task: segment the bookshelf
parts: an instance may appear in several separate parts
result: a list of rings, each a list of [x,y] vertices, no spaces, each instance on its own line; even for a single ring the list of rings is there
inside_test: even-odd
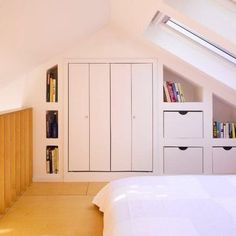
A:
[[[58,137],[58,111],[56,110],[49,110],[47,111],[46,112],[46,137],[49,138],[53,138],[57,139]]]
[[[161,74],[163,75],[160,85],[163,91],[161,104],[163,116],[161,117],[161,121],[163,128],[160,139],[161,141],[160,154],[163,158],[160,162],[163,167],[159,170],[164,174],[200,174],[204,173],[204,142],[205,138],[204,113],[206,109],[206,105],[204,102],[204,93],[203,88],[185,76],[171,69],[165,65],[163,65]],[[168,101],[165,96],[166,90],[165,85],[171,84],[173,93],[175,93],[174,89],[177,89],[180,84],[184,99],[184,100],[179,99]]]
[[[184,102],[202,102],[203,98],[203,96],[202,87],[199,86],[189,80],[183,76],[177,73],[165,66],[163,68],[163,87],[166,82],[172,82],[172,83],[181,85],[183,95],[184,99]],[[181,98],[179,102],[183,102]],[[163,95],[163,100],[165,103],[164,97]]]
[[[236,130],[236,107],[223,99],[214,94],[213,95],[213,138],[222,139],[235,139],[236,137],[235,128]]]
[[[46,102],[58,102],[58,67],[57,65],[47,70],[46,75]]]
[[[46,149],[45,156],[45,166],[46,166],[45,170],[46,174],[51,176],[55,175],[55,176],[59,174],[59,111],[58,96],[59,98],[58,88],[59,90],[58,82],[59,84],[58,75],[58,65],[55,65],[47,70],[46,73],[46,114],[45,119],[46,127],[45,134],[46,138],[45,149]]]
[[[58,164],[59,157],[58,146],[53,145],[55,146],[49,145],[51,146],[47,145],[49,146],[46,146],[46,173],[49,174],[56,174],[58,173],[59,165],[58,167],[59,163]]]
[[[197,78],[191,78],[181,74],[163,65],[160,73],[163,83],[160,83],[160,88],[161,110],[163,115],[160,119],[160,125],[164,126],[160,136],[160,155],[162,158],[159,162],[161,166],[158,171],[165,174],[236,174],[236,129],[233,134],[232,130],[236,128],[236,106],[216,95],[211,87],[203,86],[192,81]],[[185,102],[166,102],[164,99],[164,91],[163,86],[167,80],[176,83],[180,83],[185,97]],[[221,123],[226,134],[219,136],[214,135],[214,126],[215,122]]]

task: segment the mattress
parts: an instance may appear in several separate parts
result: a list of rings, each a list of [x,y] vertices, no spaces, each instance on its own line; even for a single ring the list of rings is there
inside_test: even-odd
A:
[[[93,202],[104,214],[104,225],[103,236],[195,236],[199,235],[210,236],[236,236],[236,176],[151,176],[145,177],[132,177],[113,181],[107,185],[94,197]]]

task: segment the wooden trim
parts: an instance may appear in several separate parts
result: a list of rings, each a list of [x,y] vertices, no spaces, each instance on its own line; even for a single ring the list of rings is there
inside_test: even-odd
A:
[[[11,204],[11,168],[10,151],[11,147],[10,140],[10,115],[5,115],[4,117],[5,135],[4,139],[5,151],[5,179],[4,183],[5,187],[5,203],[8,208]]]
[[[0,116],[0,150],[0,214],[2,214],[4,212],[5,208],[5,185],[4,187],[5,179],[5,165],[4,148],[4,129],[4,118]]]
[[[16,192],[18,196],[21,192],[21,183],[20,178],[21,166],[21,162],[20,157],[21,159],[20,150],[20,112],[16,112],[15,115],[15,119],[16,124],[15,127],[15,137],[16,139],[15,144],[16,162],[16,166],[15,164],[16,170]]]

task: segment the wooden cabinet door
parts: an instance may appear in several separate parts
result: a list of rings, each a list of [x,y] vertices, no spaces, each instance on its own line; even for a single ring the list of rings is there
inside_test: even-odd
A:
[[[132,171],[152,171],[152,64],[132,64]]]
[[[111,64],[111,171],[131,171],[131,64]]]
[[[69,171],[87,171],[90,169],[89,166],[89,64],[69,64],[69,127],[68,131],[69,143]]]
[[[90,171],[110,171],[110,64],[90,64]]]

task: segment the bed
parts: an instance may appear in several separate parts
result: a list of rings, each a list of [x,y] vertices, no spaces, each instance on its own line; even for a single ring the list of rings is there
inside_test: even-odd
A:
[[[103,236],[109,236],[193,236],[197,235],[212,236],[236,236],[236,176],[147,176],[145,177],[134,177],[117,180],[111,182],[107,185],[94,197],[93,202],[104,214],[104,225]]]

